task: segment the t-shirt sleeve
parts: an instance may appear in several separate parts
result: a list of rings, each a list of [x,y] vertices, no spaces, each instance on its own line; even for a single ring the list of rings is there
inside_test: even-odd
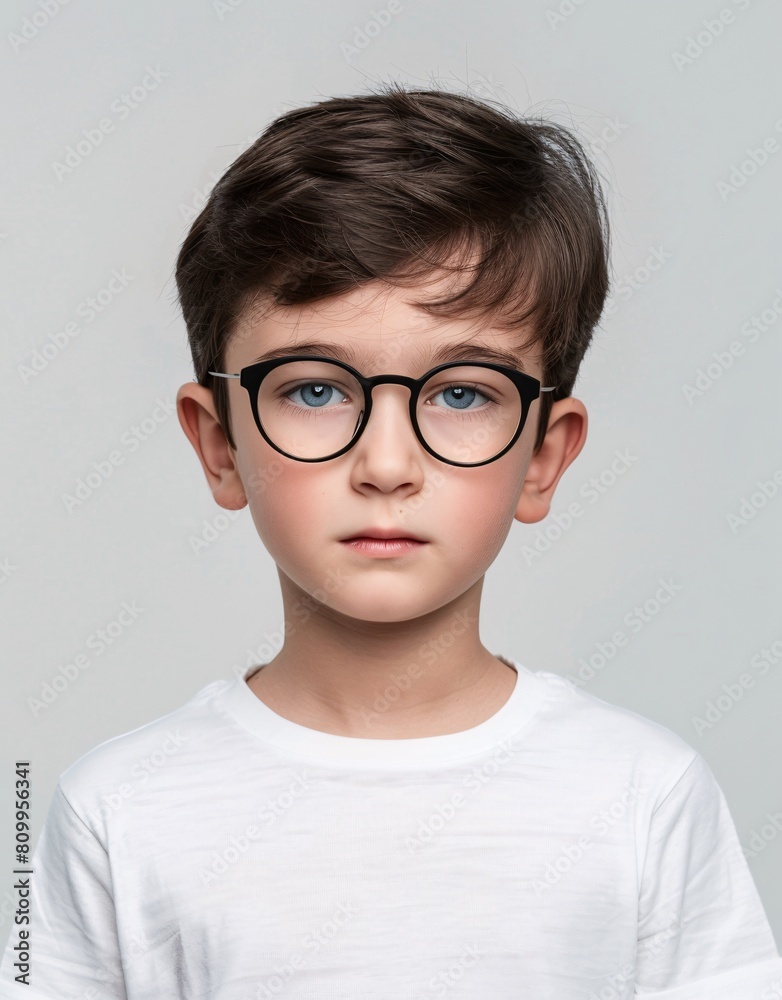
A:
[[[655,808],[651,818],[640,889],[635,996],[655,1000],[758,1000],[782,997],[782,963],[759,894],[746,861],[724,794],[703,757],[697,753],[671,790]]]
[[[15,966],[19,953],[13,949],[19,938],[19,927],[13,926],[0,967],[0,999],[12,1000],[127,1000],[119,948],[109,860],[106,850],[75,810],[58,784],[43,825],[30,867],[30,922],[28,926],[29,970],[25,982],[15,980],[22,970]]]

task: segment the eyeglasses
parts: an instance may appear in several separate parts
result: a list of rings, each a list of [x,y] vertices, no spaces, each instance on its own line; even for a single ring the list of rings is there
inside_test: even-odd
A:
[[[381,384],[403,385],[410,390],[409,415],[418,441],[428,453],[446,464],[465,467],[482,466],[499,458],[511,448],[521,434],[532,402],[543,392],[553,391],[556,387],[542,387],[537,379],[515,369],[487,362],[462,361],[443,364],[427,372],[420,379],[391,374],[366,377],[346,363],[317,355],[295,355],[259,362],[232,374],[210,371],[209,375],[237,379],[247,391],[255,422],[264,439],[279,453],[301,462],[322,462],[341,456],[356,443],[368,423],[372,408],[372,389]]]

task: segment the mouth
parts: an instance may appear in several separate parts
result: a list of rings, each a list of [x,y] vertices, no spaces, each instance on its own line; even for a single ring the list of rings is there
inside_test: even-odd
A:
[[[423,548],[429,541],[412,534],[402,532],[399,527],[390,525],[382,527],[371,526],[360,530],[355,534],[341,540],[341,544],[358,556],[366,557],[385,558],[403,557]]]
[[[372,541],[392,542],[396,543],[403,542],[411,542],[425,544],[427,540],[423,539],[411,534],[405,534],[399,533],[397,529],[379,529],[369,528],[358,532],[352,536],[342,539],[343,542]]]
[[[371,536],[357,536],[342,540],[341,544],[354,551],[369,556],[384,556],[388,557],[400,555],[422,548],[428,543],[422,540],[406,537],[379,538]]]

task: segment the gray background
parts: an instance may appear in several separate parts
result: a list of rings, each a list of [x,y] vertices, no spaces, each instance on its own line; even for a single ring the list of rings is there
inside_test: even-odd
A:
[[[613,228],[613,293],[575,389],[590,413],[589,440],[560,485],[548,520],[535,525],[516,524],[485,582],[481,638],[491,651],[583,681],[585,690],[668,726],[704,755],[724,790],[778,941],[782,940],[782,786],[780,770],[782,488],[766,499],[756,484],[782,478],[780,180],[782,173],[781,7],[768,0],[713,2],[447,2],[262,4],[248,0],[118,4],[72,0],[48,18],[38,3],[6,4],[2,11],[2,120],[2,419],[3,513],[0,531],[3,680],[0,806],[0,934],[10,931],[13,761],[29,757],[33,766],[33,829],[37,836],[59,774],[92,746],[171,711],[208,683],[275,654],[283,622],[276,572],[245,508],[233,521],[216,505],[173,408],[177,387],[193,376],[184,327],[173,301],[173,262],[190,221],[221,172],[279,113],[321,97],[367,92],[388,79],[470,93],[570,125],[589,144],[606,183]],[[55,165],[107,116],[115,127],[60,179]],[[123,461],[70,511],[64,498],[116,450]],[[114,270],[132,277],[89,321],[82,303],[107,287]],[[89,638],[115,622],[125,602],[137,615],[99,654]],[[37,710],[34,702],[83,653],[91,663]],[[157,85],[125,112],[115,103],[141,86],[149,67],[159,68]],[[51,358],[29,379],[22,371],[48,343]],[[212,525],[215,538],[198,554],[191,544]],[[654,603],[663,579],[676,591],[667,603]],[[711,701],[716,706],[709,729],[695,729]],[[638,626],[625,616],[638,604],[649,612]],[[730,525],[744,498],[754,516]],[[746,153],[766,144],[767,161],[759,166]],[[617,452],[631,457],[621,474],[610,471]],[[666,259],[655,271],[644,268],[653,250]],[[582,515],[558,528],[571,502]],[[766,670],[756,657],[765,649],[777,652]],[[50,345],[71,322],[80,332]],[[702,394],[687,400],[700,368]],[[619,629],[627,641],[612,651],[608,645]],[[733,341],[744,351],[726,364]]]

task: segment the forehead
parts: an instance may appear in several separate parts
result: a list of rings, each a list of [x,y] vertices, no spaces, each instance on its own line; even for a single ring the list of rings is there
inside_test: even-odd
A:
[[[422,296],[415,290],[365,285],[339,297],[296,306],[276,306],[261,302],[249,305],[242,313],[228,348],[238,367],[291,354],[321,354],[347,363],[367,374],[390,370],[388,366],[419,368],[452,361],[469,360],[492,362],[535,374],[536,362],[523,343],[530,330],[508,330],[492,324],[490,317],[436,317],[414,305]]]

